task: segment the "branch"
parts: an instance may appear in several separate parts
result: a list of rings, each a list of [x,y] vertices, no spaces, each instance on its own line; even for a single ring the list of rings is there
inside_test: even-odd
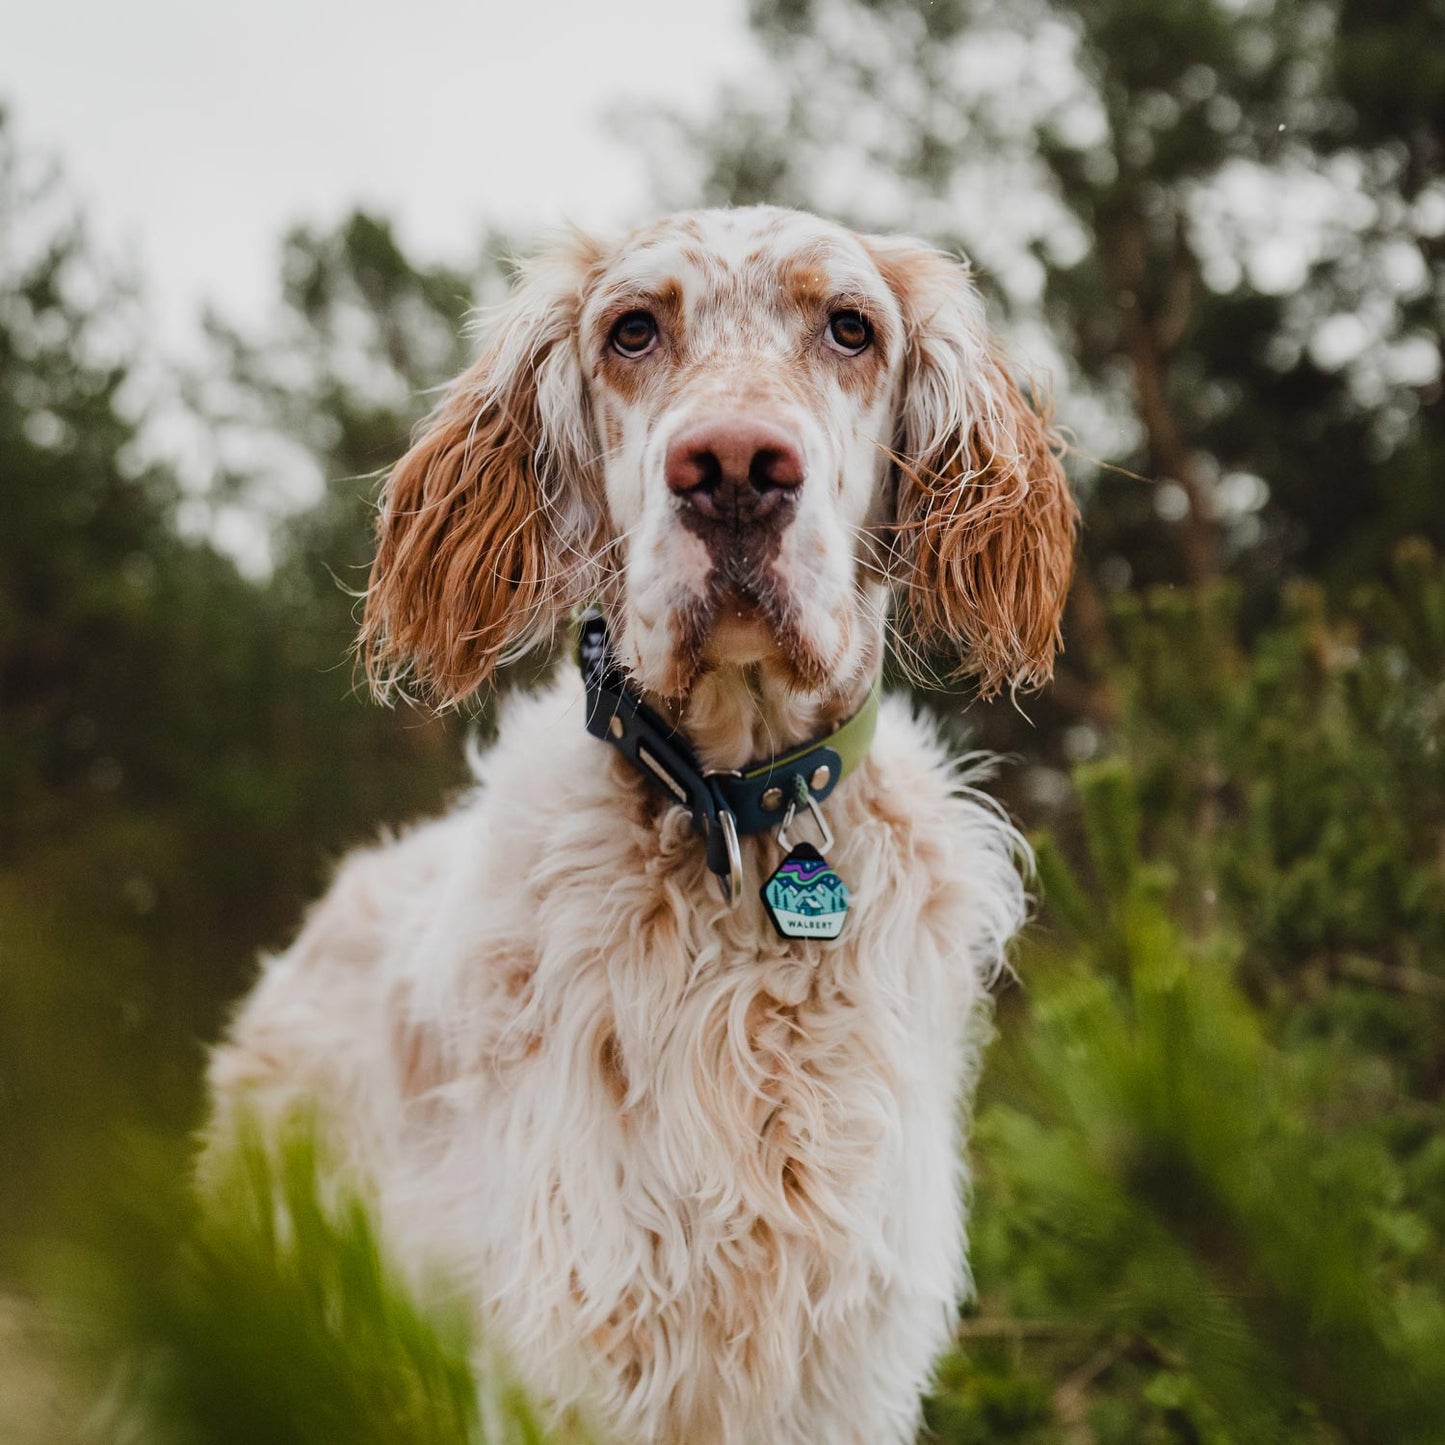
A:
[[[1066,1445],[1094,1445],[1094,1436],[1087,1413],[1089,1391],[1094,1382],[1126,1353],[1131,1342],[1127,1340],[1117,1340],[1107,1344],[1055,1388],[1051,1398],[1052,1409],[1062,1428]]]
[[[960,1320],[955,1334],[959,1339],[978,1338],[1054,1338],[1071,1336],[1082,1332],[1081,1326],[1065,1322],[1020,1319],[1005,1317],[981,1317]]]
[[[1153,470],[1175,481],[1185,490],[1190,510],[1181,525],[1181,547],[1186,578],[1195,588],[1219,575],[1218,529],[1207,488],[1184,439],[1166,393],[1166,347],[1159,323],[1146,309],[1142,295],[1147,263],[1143,223],[1137,215],[1123,217],[1115,233],[1116,247],[1113,259],[1120,292],[1129,299],[1124,302],[1125,347],[1133,369],[1137,407],[1145,429]],[[1173,329],[1182,331],[1183,319],[1177,315],[1170,320]],[[1175,305],[1188,304],[1176,296]]]
[[[1322,959],[1327,971],[1337,976],[1394,992],[1445,1002],[1445,979],[1415,967],[1384,962],[1361,955],[1345,954]]]

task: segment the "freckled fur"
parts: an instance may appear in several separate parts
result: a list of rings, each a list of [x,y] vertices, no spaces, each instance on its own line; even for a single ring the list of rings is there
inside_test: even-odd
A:
[[[389,1238],[405,1261],[444,1262],[510,1351],[526,1382],[559,1409],[582,1403],[623,1440],[691,1442],[909,1441],[919,1398],[965,1282],[958,1098],[971,1082],[987,1025],[986,983],[1024,912],[1016,834],[958,782],[931,730],[890,700],[870,762],[829,803],[836,864],[856,893],[847,931],[835,945],[785,945],[753,906],[724,911],[679,808],[643,825],[617,803],[642,783],[599,762],[579,726],[570,678],[540,697],[513,700],[473,797],[452,815],[352,864],[337,886],[367,886],[381,926],[359,930],[343,962],[323,962],[352,925],[323,903],[289,952],[273,963],[212,1064],[215,1087],[271,1112],[318,1100],[375,1192]],[[537,789],[532,780],[560,770],[569,788]],[[762,877],[759,844],[748,843],[749,877]],[[535,960],[519,988],[516,959]]]
[[[243,1107],[271,1118],[319,1106],[340,1159],[375,1199],[391,1249],[420,1282],[441,1271],[552,1414],[590,1418],[608,1438],[655,1445],[900,1445],[915,1438],[921,1397],[965,1291],[963,1131],[989,1015],[987,987],[1025,913],[1022,840],[902,701],[885,699],[870,757],[828,800],[835,864],[855,898],[842,939],[831,943],[778,939],[753,893],[780,856],[771,836],[743,841],[749,891],[735,910],[722,906],[686,816],[583,730],[581,686],[567,667],[547,690],[508,701],[471,795],[440,819],[347,859],[292,946],[270,962],[211,1063],[217,1149]],[[1046,677],[1067,582],[1074,513],[1043,428],[996,359],[965,272],[915,244],[856,237],[816,218],[766,208],[675,217],[611,246],[577,237],[529,268],[478,360],[388,481],[361,644],[379,687],[409,682],[445,703],[467,697],[505,656],[547,633],[574,597],[600,597],[624,660],[653,703],[685,729],[708,766],[737,767],[834,726],[857,708],[880,663],[889,599],[885,564],[905,564],[900,611],[931,642],[945,633],[989,684]],[[661,475],[668,437],[711,407],[769,410],[799,436],[806,467],[796,510],[773,541],[720,548],[688,532]],[[671,337],[637,365],[601,356],[609,308],[641,293],[672,298]],[[871,308],[880,343],[861,368],[818,347],[829,295]],[[717,613],[730,589],[747,591],[764,626],[725,646]]]

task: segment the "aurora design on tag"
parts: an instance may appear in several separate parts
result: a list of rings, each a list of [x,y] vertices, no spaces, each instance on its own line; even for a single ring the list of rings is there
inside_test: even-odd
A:
[[[792,848],[761,889],[761,896],[770,918],[781,937],[790,939],[805,938],[836,939],[841,933],[849,904],[849,890],[816,847],[806,842],[800,842]]]

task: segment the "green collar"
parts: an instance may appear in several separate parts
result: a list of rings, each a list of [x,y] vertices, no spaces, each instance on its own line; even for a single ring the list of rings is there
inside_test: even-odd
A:
[[[827,793],[812,785],[811,775],[817,764],[812,765],[815,754],[831,752],[837,759],[832,785],[855,770],[866,758],[875,734],[879,709],[879,695],[875,681],[858,711],[831,733],[802,745],[789,753],[750,765],[738,776],[743,783],[781,779],[785,781],[807,774],[810,793],[820,803]],[[783,787],[787,800],[792,800],[792,789]],[[832,760],[822,758],[821,762],[826,764]]]

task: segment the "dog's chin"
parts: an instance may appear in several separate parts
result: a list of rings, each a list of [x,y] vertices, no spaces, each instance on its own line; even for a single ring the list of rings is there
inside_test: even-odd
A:
[[[671,644],[665,656],[638,658],[634,673],[646,690],[676,701],[685,700],[701,679],[712,674],[758,668],[790,692],[806,694],[827,691],[838,660],[826,655],[816,646],[788,598],[779,594],[755,595],[750,588],[725,587],[674,609],[667,628]]]
[[[730,588],[718,598],[698,627],[693,655],[696,661],[689,683],[710,672],[760,667],[792,691],[810,693],[825,688],[832,670],[831,659],[823,657],[813,645],[785,597],[770,596],[760,599]]]
[[[780,660],[783,648],[774,626],[755,602],[737,597],[726,597],[718,604],[704,642],[701,660],[705,668],[740,667]]]

